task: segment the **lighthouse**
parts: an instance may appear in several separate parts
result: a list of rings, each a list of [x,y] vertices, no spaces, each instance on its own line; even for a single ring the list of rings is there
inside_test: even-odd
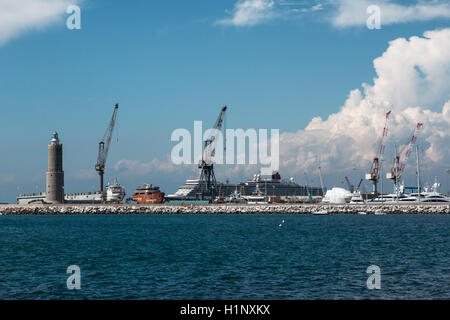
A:
[[[46,179],[46,202],[52,204],[60,204],[64,203],[64,183],[63,160],[63,146],[59,140],[58,133],[54,132],[51,140],[48,146],[48,167]]]

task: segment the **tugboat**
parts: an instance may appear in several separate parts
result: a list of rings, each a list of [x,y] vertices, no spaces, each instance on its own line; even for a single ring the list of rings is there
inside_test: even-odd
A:
[[[136,188],[135,192],[132,196],[132,200],[138,202],[138,204],[159,204],[163,203],[164,199],[165,193],[160,191],[160,188],[151,184],[145,184],[144,186]]]

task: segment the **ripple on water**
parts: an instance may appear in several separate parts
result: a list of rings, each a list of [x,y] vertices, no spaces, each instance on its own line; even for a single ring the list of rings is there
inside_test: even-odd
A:
[[[225,215],[181,216],[0,216],[0,298],[17,299],[373,299],[429,299],[450,298],[450,259],[447,253],[450,242],[448,231],[450,216],[425,215],[371,216],[282,216],[278,215],[240,216]],[[70,291],[66,289],[67,267],[73,264],[79,265],[82,273],[82,290]],[[382,290],[370,291],[366,288],[367,267],[374,264],[381,267]],[[283,219],[283,228],[278,226]]]

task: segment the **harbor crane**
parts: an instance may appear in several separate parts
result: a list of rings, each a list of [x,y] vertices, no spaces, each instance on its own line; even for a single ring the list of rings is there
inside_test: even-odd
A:
[[[345,181],[346,179],[347,184],[349,187],[350,192],[353,193],[354,193],[355,189],[355,186],[352,184],[351,183],[348,178],[349,177],[345,176]]]
[[[311,190],[309,186],[309,180],[306,172],[304,172],[304,173],[306,184],[305,186],[307,191],[308,197],[308,201],[310,202],[312,201],[312,197]]]
[[[422,123],[418,123],[415,128],[411,137],[408,144],[397,154],[397,151],[394,158],[394,162],[390,172],[386,174],[387,179],[393,180],[396,187],[397,187],[400,181],[403,172],[406,166],[408,160],[413,150],[413,148],[417,139],[418,134],[423,125]]]
[[[99,143],[98,157],[97,162],[94,169],[98,172],[100,180],[100,191],[102,194],[102,200],[105,200],[104,187],[104,174],[106,162],[109,150],[116,121],[117,114],[119,106],[119,104],[116,104],[108,127],[103,138]]]
[[[361,178],[359,183],[356,189],[356,191],[360,191],[360,187],[362,183],[362,182],[365,180]]]
[[[378,194],[377,188],[377,184],[380,177],[380,171],[382,164],[384,154],[385,144],[385,140],[388,135],[389,131],[388,127],[391,113],[391,111],[387,111],[385,118],[385,123],[382,136],[381,138],[376,157],[373,159],[371,168],[370,173],[366,174],[366,180],[372,181],[373,185],[373,193],[374,195]]]
[[[357,187],[354,186],[356,185],[351,184],[351,183],[348,177],[346,176],[345,175],[345,179],[347,183],[347,184],[349,187],[350,192],[353,193],[360,190],[360,187],[363,181],[363,179],[361,179]]]
[[[200,184],[206,187],[206,194],[210,196],[212,201],[214,200],[216,193],[217,184],[214,172],[213,157],[214,159],[217,142],[218,137],[219,138],[224,120],[225,113],[227,109],[227,106],[222,107],[222,108],[218,118],[215,123],[213,129],[213,134],[204,141],[204,147],[202,157],[198,167],[201,169],[200,178]]]

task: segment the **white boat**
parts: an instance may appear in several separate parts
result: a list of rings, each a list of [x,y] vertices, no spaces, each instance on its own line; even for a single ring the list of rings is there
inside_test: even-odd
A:
[[[410,203],[414,204],[419,203],[450,203],[450,198],[439,192],[440,184],[436,181],[430,189],[427,185],[422,193],[415,193],[407,194],[403,193],[403,185],[401,185],[398,194],[396,193],[379,196],[371,200],[373,202],[398,203]]]
[[[436,177],[434,185],[433,183],[430,189],[428,185],[424,187],[424,192],[421,192],[420,195],[417,193],[411,193],[410,198],[415,200],[415,202],[419,202],[418,200],[420,196],[420,202],[423,203],[450,203],[450,198],[443,194],[439,192],[440,184],[440,182],[439,184]]]
[[[358,191],[354,191],[352,195],[352,197],[350,201],[351,204],[364,204],[365,202],[365,201],[362,196],[360,192]]]
[[[243,197],[247,202],[249,204],[268,204],[270,199],[267,195],[262,192],[259,187],[259,182],[256,186],[256,189],[254,193],[250,195],[246,196],[243,196]]]
[[[328,211],[322,210],[324,211],[321,211],[313,212],[313,215],[329,215]]]
[[[422,198],[421,198],[420,202],[425,203],[450,203],[450,198],[445,196],[445,195],[439,193],[435,193],[423,194],[424,193],[420,194],[425,196]]]
[[[247,203],[250,204],[268,204],[269,202],[269,197],[265,196],[252,195],[250,196],[246,196]]]
[[[125,188],[118,183],[117,178],[115,178],[113,183],[106,186],[106,202],[111,203],[118,203],[122,202],[125,197],[126,193],[125,192]]]
[[[225,202],[228,203],[245,203],[248,201],[240,194],[242,193],[238,192],[237,187],[236,187],[235,191],[229,196],[225,198]]]
[[[409,197],[409,195],[403,194],[399,194],[391,193],[393,194],[388,194],[380,195],[369,201],[374,202],[381,203],[379,202],[386,203],[395,203],[407,200]]]

